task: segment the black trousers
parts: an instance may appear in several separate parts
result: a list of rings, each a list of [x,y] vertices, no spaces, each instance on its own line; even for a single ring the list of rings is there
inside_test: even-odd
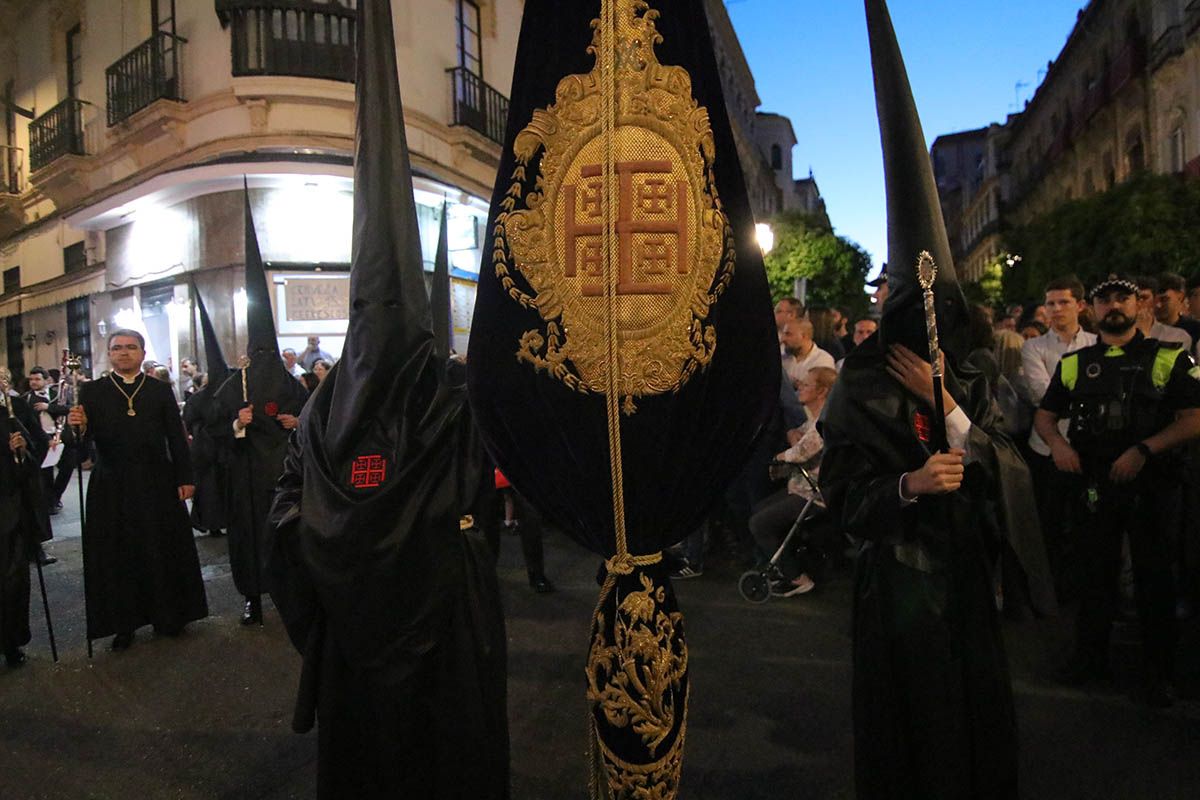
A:
[[[1080,604],[1077,620],[1077,648],[1079,655],[1099,663],[1106,663],[1111,629],[1118,605],[1118,579],[1121,566],[1122,536],[1128,534],[1136,588],[1136,600],[1147,679],[1163,679],[1171,676],[1177,632],[1174,610],[1175,598],[1172,574],[1172,533],[1167,522],[1176,514],[1180,484],[1168,475],[1156,471],[1141,476],[1133,483],[1120,486],[1101,481],[1096,487],[1098,497],[1090,509],[1085,497],[1080,498],[1079,554],[1082,577]]]
[[[1033,482],[1037,507],[1050,568],[1060,598],[1067,599],[1073,592],[1067,589],[1078,583],[1077,568],[1078,564],[1077,539],[1079,534],[1078,515],[1074,512],[1086,487],[1083,476],[1058,471],[1051,456],[1042,456],[1030,450],[1025,453]]]
[[[500,551],[500,532],[505,529],[506,514],[505,512],[506,502],[512,504],[512,519],[520,536],[522,551],[528,575],[531,580],[545,577],[543,536],[540,521],[531,511],[526,503],[516,492],[509,488],[495,491],[495,504],[484,527],[485,537],[494,558],[498,559]]]
[[[56,467],[49,467],[41,470],[45,498],[48,504],[52,508],[60,501],[62,496],[69,486],[78,461],[76,447],[59,445],[64,448]]]

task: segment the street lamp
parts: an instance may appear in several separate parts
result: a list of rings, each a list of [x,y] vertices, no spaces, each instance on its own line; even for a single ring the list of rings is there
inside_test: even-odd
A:
[[[758,223],[755,227],[756,237],[757,241],[764,256],[769,254],[773,250],[775,242],[775,238],[773,230],[768,224],[762,223]]]

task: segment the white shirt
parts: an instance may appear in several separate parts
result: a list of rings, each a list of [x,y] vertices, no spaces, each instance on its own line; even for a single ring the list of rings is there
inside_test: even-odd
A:
[[[1191,336],[1184,329],[1162,323],[1156,320],[1151,327],[1147,338],[1152,338],[1162,342],[1167,342],[1171,343],[1176,342],[1182,344],[1185,351],[1191,353],[1193,345]]]
[[[1096,344],[1097,336],[1078,328],[1073,338],[1065,343],[1056,331],[1052,330],[1045,334],[1026,341],[1022,349],[1022,362],[1024,385],[1017,385],[1026,400],[1038,408],[1059,363],[1065,354]],[[1029,446],[1036,453],[1043,456],[1050,456],[1050,449],[1034,429],[1030,434]],[[1059,432],[1066,438],[1070,420],[1064,419],[1059,421]]]
[[[806,357],[798,358],[789,351],[783,356],[783,366],[794,386],[803,381],[809,370],[815,367],[826,367],[837,370],[836,364],[831,354],[814,344]]]

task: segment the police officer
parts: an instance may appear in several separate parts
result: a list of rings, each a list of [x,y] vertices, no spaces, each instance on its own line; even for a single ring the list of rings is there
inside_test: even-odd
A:
[[[1176,636],[1168,516],[1179,481],[1178,447],[1200,436],[1200,370],[1180,345],[1147,338],[1137,329],[1137,284],[1125,277],[1111,276],[1092,289],[1090,297],[1101,334],[1099,343],[1063,356],[1034,420],[1036,431],[1047,441],[1057,470],[1083,475],[1085,490],[1078,499],[1081,504],[1080,550],[1083,588],[1077,622],[1075,652],[1060,677],[1072,686],[1107,675],[1109,634],[1116,610],[1122,534],[1128,534],[1133,564],[1145,667],[1142,699],[1150,705],[1163,708],[1172,704],[1168,688]],[[1070,418],[1069,441],[1055,427],[1060,418]]]

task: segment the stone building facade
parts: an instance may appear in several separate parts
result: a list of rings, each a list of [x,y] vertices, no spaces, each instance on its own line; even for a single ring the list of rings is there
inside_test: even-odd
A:
[[[1200,176],[1200,3],[1195,0],[1092,0],[1081,11],[1062,51],[1049,63],[1045,78],[1023,111],[985,129],[978,186],[965,197],[951,197],[956,187],[947,186],[942,202],[962,211],[952,241],[962,273],[971,281],[1003,251],[1003,232],[1008,226],[1026,224],[1068,201],[1105,191],[1143,171]]]

